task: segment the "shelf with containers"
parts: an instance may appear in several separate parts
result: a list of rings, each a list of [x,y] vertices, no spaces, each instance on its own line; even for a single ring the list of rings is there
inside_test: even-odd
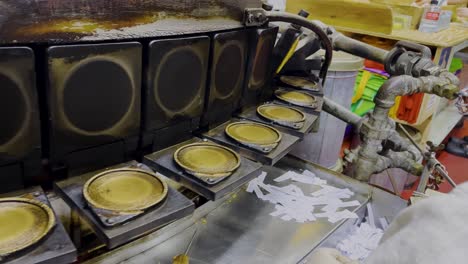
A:
[[[298,9],[305,9],[311,14],[310,19],[316,19],[333,26],[338,30],[346,34],[350,34],[355,37],[366,42],[366,37],[377,38],[392,44],[386,49],[390,49],[398,40],[406,40],[429,46],[433,49],[434,62],[438,65],[449,68],[454,54],[468,47],[468,28],[460,23],[451,23],[448,29],[435,33],[427,33],[416,30],[417,23],[413,22],[419,21],[423,8],[401,5],[396,6],[388,1],[368,0],[348,0],[344,1],[330,0],[318,0],[305,3],[299,0],[288,0],[287,5],[287,11],[295,13]],[[397,122],[411,126],[422,132],[421,143],[429,141],[439,144],[459,121],[462,117],[456,110],[452,102],[433,95],[422,94],[407,97],[396,104],[405,103],[415,109],[393,109],[392,116]],[[403,15],[411,16],[412,22],[409,27],[396,26],[395,18]],[[407,114],[404,119],[398,118],[398,110],[400,110],[400,117],[406,110]],[[362,101],[368,103],[367,108],[372,108],[371,100]],[[341,8],[344,4],[347,8]],[[377,45],[373,41],[371,45]],[[450,10],[450,7],[444,8]]]
[[[447,135],[460,120],[462,116],[456,109],[454,102],[439,97],[435,95],[425,94],[421,95],[412,96],[410,104],[414,103],[418,103],[419,107],[415,111],[409,121],[398,118],[398,114],[393,111],[393,115],[391,117],[400,123],[412,126],[422,133],[421,144],[427,141],[431,141],[436,144],[440,144]],[[370,38],[366,36],[376,37],[390,41],[405,40],[409,40],[429,46],[435,50],[433,58],[435,63],[448,69],[451,65],[454,54],[468,47],[468,28],[461,30],[457,25],[453,24],[449,29],[436,33],[425,33],[414,30],[406,30],[404,35],[401,31],[390,35],[375,33],[362,34],[356,31],[352,32],[352,36],[366,42],[371,42],[375,45],[375,38]],[[403,103],[397,99],[397,105]],[[414,36],[410,37],[412,31]],[[432,42],[428,39],[432,38]]]

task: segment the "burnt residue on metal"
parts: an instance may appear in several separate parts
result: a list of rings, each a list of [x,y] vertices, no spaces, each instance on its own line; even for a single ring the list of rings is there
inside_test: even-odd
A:
[[[154,0],[116,0],[112,1],[104,0],[0,0],[0,44],[39,42],[58,43],[79,41],[87,37],[91,40],[138,38],[166,35],[171,35],[183,33],[197,32],[205,28],[215,30],[226,29],[235,25],[241,26],[244,7],[258,7],[261,2],[257,0],[167,0],[160,1]],[[220,20],[229,22],[220,24]],[[141,26],[131,31],[130,28]],[[145,25],[151,25],[148,27],[140,27]]]

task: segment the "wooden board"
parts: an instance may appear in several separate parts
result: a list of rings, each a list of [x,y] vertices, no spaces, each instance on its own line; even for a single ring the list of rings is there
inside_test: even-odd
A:
[[[301,0],[288,0],[286,10],[289,12],[296,13],[303,9],[309,12],[310,14],[309,18],[313,20],[319,20],[327,24],[341,28],[352,29],[356,29],[369,32],[374,32],[384,34],[390,34],[392,31],[393,18],[391,8],[384,5],[371,3],[367,0],[360,0],[356,1],[348,0],[311,0],[307,1]]]
[[[392,6],[391,6],[393,14],[398,14],[410,16],[412,17],[411,25],[411,29],[417,29],[423,13],[425,8],[413,6],[398,5],[394,5]]]
[[[379,3],[379,4],[394,5],[401,5],[410,6],[416,1],[412,0],[370,0],[370,2]]]
[[[457,45],[465,41],[468,41],[468,28],[460,24],[456,23],[452,23],[448,29],[435,33],[429,33],[421,32],[417,30],[395,30],[390,34],[385,34],[374,32],[357,29],[352,29],[344,27],[337,27],[337,29],[342,31],[361,34],[369,35],[388,39],[401,40],[406,40],[418,43],[425,45],[436,47],[452,47]]]

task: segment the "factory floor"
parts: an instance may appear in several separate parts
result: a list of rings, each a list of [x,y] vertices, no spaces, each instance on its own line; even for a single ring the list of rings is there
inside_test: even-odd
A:
[[[445,166],[450,175],[457,184],[468,181],[468,158],[459,157],[451,154],[445,151],[443,151],[439,154],[438,158]],[[454,129],[450,136],[461,138],[468,135],[468,119],[465,119],[463,127],[458,129]],[[444,192],[448,192],[452,189],[450,185],[445,181],[440,187],[440,191]]]
[[[454,181],[458,184],[463,182],[468,181],[468,159],[466,158],[456,156],[449,153],[445,151],[441,151],[437,157],[440,162],[445,166],[449,174]],[[455,128],[446,139],[444,143],[448,142],[449,137],[453,136],[454,137],[463,138],[464,136],[468,136],[468,118],[465,118],[463,127],[459,128]],[[413,190],[416,189],[418,181],[412,187],[402,192],[402,198],[408,199],[411,195]],[[444,193],[451,192],[452,188],[449,183],[445,182],[440,185],[439,191]]]

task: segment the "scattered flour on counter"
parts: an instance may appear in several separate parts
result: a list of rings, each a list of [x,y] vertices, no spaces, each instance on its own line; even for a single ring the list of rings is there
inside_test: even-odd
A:
[[[276,182],[282,182],[289,180],[306,184],[319,186],[322,188],[307,196],[297,185],[291,184],[281,187],[263,183],[267,173],[262,171],[261,175],[249,182],[247,192],[253,193],[260,199],[275,204],[275,211],[270,213],[271,216],[280,218],[285,221],[289,221],[293,220],[300,223],[314,221],[318,218],[327,218],[328,222],[335,223],[344,219],[355,218],[359,217],[355,213],[345,208],[355,207],[361,205],[357,200],[347,201],[342,200],[351,198],[354,194],[351,190],[338,188],[328,185],[326,180],[321,179],[311,172],[307,170],[301,174],[291,171],[287,172],[274,180]]]

